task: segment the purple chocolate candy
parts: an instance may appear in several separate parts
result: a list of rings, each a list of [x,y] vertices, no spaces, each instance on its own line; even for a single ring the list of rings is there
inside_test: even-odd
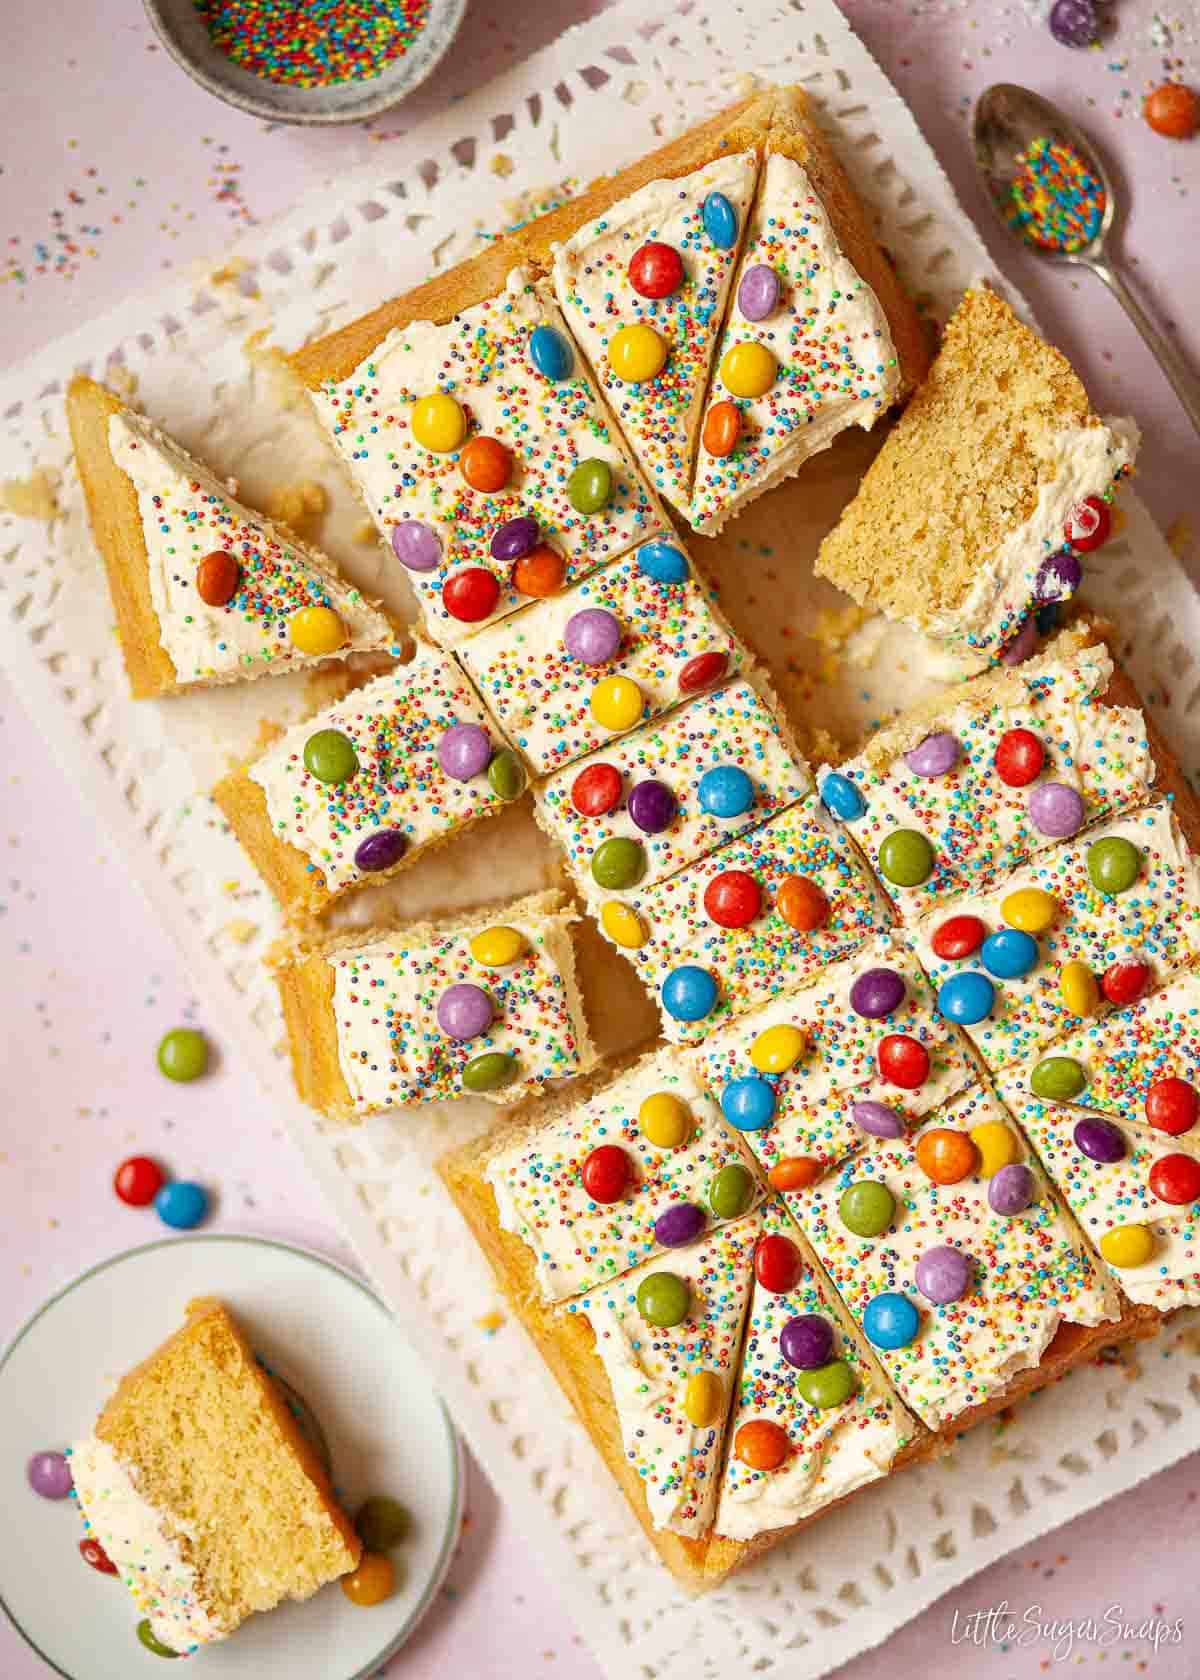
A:
[[[477,1037],[486,1032],[494,1019],[494,1010],[491,998],[481,987],[468,983],[459,983],[449,987],[439,998],[436,1011],[439,1026],[447,1036],[457,1041],[466,1041]]]
[[[1033,824],[1042,834],[1055,838],[1067,838],[1076,834],[1083,824],[1085,815],[1084,802],[1077,790],[1065,784],[1056,782],[1039,782],[1030,789],[1027,804],[1028,814]]]
[[[1017,633],[1006,645],[1000,655],[1000,663],[1008,667],[1013,667],[1026,661],[1036,651],[1038,640],[1036,620],[1032,615],[1026,619]]]
[[[490,551],[493,558],[503,562],[514,561],[530,553],[537,545],[540,539],[540,530],[537,522],[532,516],[518,516],[499,526],[491,540]]]
[[[877,1101],[869,1100],[852,1103],[851,1111],[852,1117],[856,1125],[867,1134],[882,1138],[894,1139],[904,1135],[905,1125],[900,1115],[892,1107]]]
[[[436,569],[441,562],[442,554],[440,541],[433,527],[420,520],[411,519],[403,521],[394,527],[391,534],[391,543],[395,556],[406,569],[419,573],[427,573]]]
[[[56,1451],[43,1451],[34,1454],[29,1460],[27,1466],[27,1480],[33,1491],[43,1498],[60,1501],[72,1492],[73,1480],[68,1460],[63,1453]]]
[[[993,1211],[1002,1215],[1013,1216],[1025,1210],[1036,1197],[1036,1179],[1031,1169],[1024,1163],[1010,1163],[999,1168],[990,1179],[988,1189],[988,1202]]]
[[[383,828],[364,838],[355,851],[354,860],[356,866],[360,871],[367,873],[387,870],[398,862],[406,850],[407,839],[402,830],[395,828]]]
[[[916,1287],[925,1298],[935,1304],[948,1304],[960,1299],[969,1290],[972,1274],[972,1260],[962,1250],[947,1246],[938,1246],[925,1251],[918,1260],[915,1271]]]
[[[942,777],[954,768],[961,755],[961,742],[950,732],[938,732],[925,737],[915,748],[904,754],[905,763],[914,774],[926,778]]]
[[[854,1013],[869,1019],[882,1019],[892,1014],[905,998],[905,985],[901,976],[893,969],[881,967],[867,970],[856,978],[850,989],[849,1000]]]
[[[1085,48],[1092,44],[1097,34],[1097,17],[1092,0],[1056,0],[1049,16],[1049,27],[1054,38],[1061,44],[1074,48]]]
[[[748,321],[759,322],[767,318],[777,307],[780,291],[779,277],[773,268],[766,264],[756,264],[748,268],[739,285],[737,299],[739,310]]]
[[[564,645],[569,656],[581,664],[592,666],[604,664],[615,656],[621,641],[621,625],[615,615],[603,608],[586,608],[572,615],[565,628]]]
[[[1082,580],[1083,572],[1080,561],[1069,550],[1062,550],[1050,556],[1041,563],[1035,581],[1035,597],[1038,604],[1067,601],[1075,594]]]
[[[638,829],[647,834],[658,834],[670,825],[676,814],[677,803],[674,795],[666,785],[656,780],[650,779],[638,783],[631,789],[627,801],[627,812]]]
[[[781,1328],[779,1339],[780,1351],[785,1361],[794,1368],[805,1370],[816,1369],[828,1363],[833,1356],[834,1346],[833,1328],[828,1320],[816,1314],[793,1315]]]
[[[480,725],[457,723],[445,730],[438,744],[437,752],[438,762],[443,772],[453,779],[466,782],[486,770],[491,758],[491,743],[485,730]]]
[[[1079,1150],[1091,1160],[1104,1164],[1111,1164],[1123,1159],[1126,1154],[1126,1141],[1122,1131],[1114,1124],[1101,1118],[1084,1118],[1077,1123],[1073,1132],[1074,1141]]]
[[[698,1205],[688,1202],[679,1202],[666,1209],[655,1221],[654,1234],[656,1242],[665,1247],[679,1247],[690,1243],[698,1237],[705,1225],[705,1214]]]

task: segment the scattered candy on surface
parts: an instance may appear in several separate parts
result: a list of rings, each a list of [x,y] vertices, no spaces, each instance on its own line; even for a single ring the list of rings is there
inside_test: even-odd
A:
[[[907,1296],[897,1292],[886,1292],[874,1297],[867,1305],[863,1314],[863,1328],[868,1340],[874,1345],[889,1351],[903,1348],[915,1340],[920,1328],[920,1311]]]
[[[949,732],[938,732],[925,737],[917,746],[904,754],[904,761],[913,774],[926,778],[940,777],[949,773],[956,765],[961,757],[962,747],[958,738]]]
[[[153,1202],[155,1196],[165,1181],[165,1174],[157,1162],[146,1156],[132,1156],[120,1163],[114,1175],[113,1186],[116,1194],[125,1203],[132,1206],[146,1206]]]
[[[354,860],[356,868],[364,873],[382,872],[392,868],[400,861],[407,849],[407,837],[401,829],[380,829],[365,837],[355,849]]]
[[[703,812],[721,818],[732,818],[743,814],[751,809],[755,800],[755,788],[752,779],[744,769],[735,765],[721,765],[708,770],[701,777],[697,791],[698,802]]]
[[[462,445],[467,429],[466,415],[456,399],[444,392],[437,392],[418,399],[413,406],[410,421],[412,434],[418,444],[433,453],[451,453]]]
[[[480,435],[474,437],[464,446],[459,457],[459,469],[466,483],[473,489],[483,493],[491,493],[503,489],[511,480],[513,469],[512,453],[496,438]]]
[[[877,1060],[881,1078],[903,1090],[915,1090],[924,1085],[929,1076],[931,1063],[928,1049],[916,1038],[906,1034],[887,1034],[880,1040],[877,1050]]]
[[[1200,125],[1200,97],[1193,89],[1177,82],[1167,82],[1153,90],[1145,100],[1143,111],[1146,122],[1155,133],[1170,139],[1187,139],[1193,136]]]
[[[660,1245],[670,1248],[686,1246],[696,1240],[705,1228],[706,1218],[703,1209],[691,1202],[679,1202],[668,1208],[656,1219],[654,1226],[654,1238]]]
[[[1075,505],[1064,525],[1064,536],[1073,549],[1081,553],[1090,553],[1100,548],[1112,532],[1112,514],[1108,503],[1101,497],[1089,496]]]
[[[1011,787],[1022,787],[1034,782],[1045,764],[1045,750],[1039,738],[1030,730],[1020,728],[1007,731],[998,741],[993,760],[996,773],[1005,785]]]
[[[761,1031],[752,1043],[750,1054],[751,1062],[756,1071],[766,1074],[782,1074],[795,1065],[804,1054],[807,1042],[805,1032],[793,1025],[782,1022]]]
[[[227,550],[219,549],[210,552],[201,559],[196,571],[196,587],[202,601],[207,605],[218,607],[227,605],[237,593],[241,583],[242,569],[235,556]]]
[[[439,1026],[446,1035],[457,1042],[469,1041],[486,1033],[495,1019],[495,1009],[491,998],[484,988],[465,982],[452,985],[444,991],[438,1000],[436,1014]]]
[[[478,623],[488,618],[495,608],[500,596],[500,583],[493,573],[482,567],[472,566],[459,569],[448,577],[442,589],[442,602],[448,614],[459,622]]]
[[[823,804],[832,815],[845,822],[851,822],[861,817],[866,809],[864,798],[854,783],[846,776],[838,772],[831,772],[822,779],[820,786],[820,796]]]
[[[117,1568],[97,1540],[89,1536],[78,1542],[78,1549],[84,1561],[99,1573],[114,1576],[118,1574]]]
[[[731,249],[736,242],[738,231],[738,214],[726,194],[714,190],[707,194],[701,207],[702,224],[706,233],[714,246],[721,250]]]
[[[56,1501],[69,1497],[74,1487],[68,1458],[60,1451],[41,1451],[31,1456],[26,1467],[26,1476],[30,1488],[42,1498]]]
[[[589,707],[593,720],[603,728],[614,731],[625,731],[634,727],[642,718],[645,704],[641,690],[632,678],[617,675],[601,680],[592,690],[589,700]]]
[[[742,429],[741,412],[734,401],[722,400],[713,404],[706,414],[702,430],[702,447],[714,458],[723,459],[732,454],[737,445]]]
[[[720,365],[720,380],[734,398],[753,399],[766,395],[775,381],[778,365],[771,351],[757,342],[747,341],[732,346],[723,356]]]
[[[162,1658],[175,1660],[180,1654],[163,1644],[153,1633],[149,1619],[145,1617],[136,1624],[136,1635],[140,1643],[151,1653]]]
[[[828,897],[818,884],[806,876],[791,875],[782,882],[776,894],[775,907],[779,914],[788,925],[799,932],[812,932],[823,926],[830,920],[831,908]]]
[[[724,1400],[724,1387],[717,1373],[710,1371],[697,1371],[688,1377],[684,1395],[683,1409],[688,1420],[694,1427],[705,1428],[715,1424],[721,1416]]]
[[[805,1370],[798,1373],[796,1379],[797,1390],[806,1403],[818,1410],[826,1410],[842,1404],[855,1393],[855,1379],[849,1364],[843,1360],[834,1360],[815,1370]]]
[[[576,776],[571,789],[571,800],[574,807],[580,814],[595,817],[606,815],[615,809],[620,800],[622,792],[622,780],[620,772],[613,766],[603,763],[597,763],[587,767]]]
[[[937,1305],[946,1305],[961,1299],[969,1290],[973,1275],[973,1264],[969,1256],[960,1249],[946,1245],[939,1245],[925,1251],[917,1261],[914,1278],[917,1289],[928,1300]]]
[[[504,925],[497,925],[481,931],[473,936],[468,944],[472,959],[486,967],[505,967],[517,961],[525,952],[527,943],[524,935],[517,929]]]
[[[804,1266],[802,1254],[798,1245],[785,1235],[771,1232],[756,1243],[754,1254],[754,1270],[758,1282],[764,1290],[774,1294],[786,1294],[794,1288],[803,1274]]]
[[[668,342],[654,329],[643,322],[620,327],[613,335],[608,346],[608,363],[614,378],[627,384],[637,384],[652,380],[661,372],[667,361],[669,350]]]
[[[798,1314],[787,1320],[781,1328],[779,1339],[780,1352],[787,1363],[796,1370],[814,1370],[829,1363],[835,1350],[833,1328],[829,1320],[817,1314]]]
[[[653,835],[661,833],[671,826],[677,811],[677,803],[674,793],[663,783],[652,778],[638,783],[631,789],[627,802],[627,811],[635,826],[644,833]]]
[[[1076,789],[1064,783],[1052,782],[1040,782],[1031,789],[1028,800],[1028,812],[1031,820],[1040,833],[1052,838],[1070,838],[1082,827],[1085,816],[1084,801]]]
[[[842,1224],[855,1235],[866,1238],[879,1236],[890,1227],[895,1215],[895,1201],[892,1194],[884,1184],[872,1180],[864,1180],[849,1184],[839,1200],[839,1214]]]
[[[564,583],[567,569],[565,558],[548,544],[540,543],[513,563],[512,584],[519,593],[534,599],[546,599],[559,592]]]
[[[489,545],[489,552],[493,558],[503,563],[514,562],[528,555],[540,543],[540,528],[536,519],[527,515],[519,515],[501,524],[494,533]]]
[[[958,1183],[976,1171],[979,1165],[979,1154],[970,1137],[960,1131],[947,1127],[935,1127],[925,1132],[918,1140],[915,1151],[917,1165],[934,1184],[947,1185]]]
[[[415,519],[406,519],[393,527],[391,537],[392,550],[396,557],[407,570],[422,574],[435,571],[441,563],[442,555],[441,544],[435,529],[425,522]]]
[[[1127,1152],[1125,1136],[1117,1125],[1098,1117],[1088,1117],[1076,1122],[1072,1135],[1075,1143],[1080,1152],[1092,1160],[1104,1164],[1111,1164],[1124,1158]]]
[[[1107,836],[1092,843],[1088,848],[1087,859],[1088,874],[1097,891],[1109,895],[1115,895],[1127,891],[1135,884],[1141,871],[1142,855],[1137,846],[1123,836]]]
[[[367,1552],[381,1553],[389,1551],[407,1538],[412,1528],[411,1514],[403,1504],[387,1496],[370,1496],[359,1508],[354,1520],[355,1529]]]
[[[1011,1128],[1001,1121],[986,1121],[972,1128],[969,1134],[970,1141],[978,1154],[977,1170],[981,1176],[990,1179],[1003,1167],[1018,1161],[1020,1149],[1017,1139]]]
[[[1002,919],[1010,927],[1035,936],[1047,932],[1053,925],[1059,910],[1058,902],[1052,894],[1040,888],[1024,888],[1010,893],[1002,900],[1000,908]]]
[[[727,1083],[721,1095],[721,1108],[727,1120],[740,1131],[756,1131],[769,1125],[775,1114],[777,1100],[775,1088],[767,1079],[757,1076],[745,1076]]]
[[[977,1024],[991,1014],[995,1000],[995,989],[987,976],[977,972],[965,972],[949,976],[938,989],[938,1008],[946,1018],[964,1026]]]
[[[485,729],[474,723],[455,723],[443,732],[438,742],[437,753],[438,764],[444,774],[456,781],[467,782],[482,773],[488,766],[492,753],[491,742]]]
[[[980,960],[989,974],[999,979],[1017,979],[1026,976],[1036,967],[1039,960],[1039,950],[1035,939],[1028,933],[1013,927],[1007,927],[989,935],[984,941],[980,953]]]
[[[864,971],[855,978],[849,991],[849,1004],[854,1013],[866,1019],[885,1019],[894,1013],[904,1001],[906,994],[905,981],[896,970],[886,967],[875,967]]]
[[[1084,962],[1073,960],[1065,964],[1060,972],[1059,989],[1064,1007],[1077,1018],[1084,1019],[1094,1016],[1100,1007],[1100,987],[1092,970]]]
[[[758,1471],[769,1471],[777,1469],[787,1460],[791,1449],[787,1432],[782,1426],[768,1419],[751,1419],[737,1429],[734,1445],[735,1456],[749,1468]]]
[[[1156,1245],[1153,1232],[1147,1227],[1139,1223],[1116,1227],[1103,1233],[1099,1241],[1100,1252],[1105,1260],[1116,1269],[1123,1269],[1146,1265],[1153,1256]]]
[[[161,1039],[157,1051],[157,1064],[163,1075],[176,1082],[190,1082],[203,1076],[207,1069],[209,1053],[207,1040],[199,1030],[191,1028],[177,1028],[170,1031]]]
[[[489,785],[498,798],[507,803],[513,802],[523,794],[527,785],[527,774],[517,754],[510,749],[505,748],[495,754],[488,765],[487,776]]]
[[[638,248],[630,260],[628,272],[630,284],[638,295],[650,299],[662,299],[675,293],[683,283],[684,269],[680,254],[673,246],[661,241],[650,241]]]
[[[1144,1104],[1146,1120],[1155,1129],[1173,1136],[1179,1136],[1192,1129],[1200,1112],[1200,1094],[1191,1082],[1176,1076],[1168,1076],[1155,1081],[1148,1090]]]
[[[1159,1157],[1150,1168],[1149,1183],[1152,1193],[1161,1201],[1170,1205],[1181,1206],[1200,1200],[1200,1160],[1189,1154],[1177,1152]]]
[[[380,1604],[394,1593],[396,1582],[396,1572],[393,1560],[387,1555],[365,1550],[356,1569],[341,1578],[340,1583],[343,1593],[350,1602],[360,1607],[370,1607]]]
[[[351,779],[359,770],[359,762],[352,742],[338,730],[330,728],[318,731],[308,738],[303,749],[303,760],[306,770],[319,781],[328,785],[339,785]]]
[[[988,1183],[988,1202],[993,1211],[1009,1218],[1022,1212],[1033,1203],[1037,1193],[1037,1180],[1031,1168],[1022,1161],[999,1167]]]
[[[638,550],[637,561],[640,572],[657,583],[668,584],[679,584],[687,581],[690,571],[686,557],[680,549],[669,542],[656,539],[645,544]]]
[[[814,1157],[804,1156],[786,1156],[777,1161],[768,1173],[768,1181],[774,1189],[781,1191],[795,1191],[807,1188],[819,1179],[823,1170],[822,1163]]]
[[[154,1207],[160,1219],[170,1227],[183,1230],[191,1229],[203,1221],[208,1211],[209,1196],[202,1186],[190,1181],[173,1181],[162,1186],[154,1197]]]
[[[598,846],[591,859],[591,874],[597,885],[608,891],[618,891],[630,888],[643,878],[646,866],[645,848],[637,841],[625,836],[611,836]]]
[[[575,510],[586,515],[598,512],[610,503],[613,492],[613,478],[611,466],[608,462],[598,458],[588,458],[578,464],[572,471],[568,479],[568,497]]]
[[[694,1121],[690,1109],[682,1099],[670,1092],[656,1092],[644,1099],[639,1108],[638,1119],[640,1132],[656,1147],[662,1149],[678,1149],[689,1140],[694,1130]]]
[[[535,328],[529,339],[529,355],[533,366],[544,378],[553,383],[561,382],[570,376],[574,363],[574,353],[571,343],[565,335],[553,327],[543,324]]]
[[[614,943],[625,949],[639,949],[647,943],[649,934],[637,912],[627,905],[615,900],[606,902],[601,908],[600,920],[603,930]]]
[[[708,1194],[709,1206],[716,1217],[723,1219],[735,1219],[749,1208],[754,1195],[754,1180],[749,1170],[736,1162],[732,1162],[721,1168],[712,1180]]]
[[[1079,1062],[1072,1057],[1053,1055],[1041,1059],[1030,1074],[1030,1087],[1035,1095],[1049,1101],[1070,1102],[1085,1089],[1087,1081],[1085,1071]]]
[[[712,650],[700,654],[686,662],[679,672],[677,681],[680,694],[685,695],[698,694],[724,676],[728,666],[728,655],[725,651]]]
[[[981,946],[987,931],[983,922],[977,916],[962,914],[950,917],[939,925],[931,937],[931,944],[935,954],[944,960],[960,960],[972,954]]]
[[[737,294],[737,305],[741,313],[746,319],[757,323],[767,319],[778,307],[781,289],[779,275],[769,263],[756,263],[747,268],[739,284]]]
[[[729,870],[714,876],[705,889],[703,897],[704,909],[709,918],[719,926],[731,929],[747,927],[759,916],[762,906],[761,890],[753,875],[741,870]]]
[[[581,1170],[581,1179],[584,1189],[594,1202],[607,1205],[621,1200],[634,1180],[632,1162],[626,1151],[620,1145],[600,1145],[586,1157]]]
[[[1106,1000],[1118,1007],[1125,1007],[1135,1002],[1143,995],[1150,978],[1150,966],[1139,958],[1118,959],[1106,971],[1101,981],[1101,989]]]
[[[664,1009],[675,1019],[687,1022],[701,1020],[711,1013],[717,1001],[718,991],[716,980],[709,972],[695,965],[684,965],[669,973],[662,985],[661,993]]]
[[[916,830],[896,829],[886,836],[878,850],[878,867],[884,878],[894,885],[910,887],[919,885],[929,878],[934,866],[934,851],[927,837]]]
[[[882,1138],[896,1138],[902,1135],[906,1129],[904,1118],[886,1104],[872,1100],[861,1100],[851,1104],[851,1117],[860,1130],[869,1135]]]
[[[671,1328],[683,1322],[687,1316],[691,1302],[689,1286],[685,1280],[670,1272],[655,1272],[645,1277],[638,1286],[636,1300],[638,1311],[646,1322],[660,1328]]]
[[[518,1071],[515,1057],[505,1052],[488,1052],[472,1059],[463,1067],[462,1080],[465,1090],[474,1093],[484,1093],[504,1088],[514,1080]]]

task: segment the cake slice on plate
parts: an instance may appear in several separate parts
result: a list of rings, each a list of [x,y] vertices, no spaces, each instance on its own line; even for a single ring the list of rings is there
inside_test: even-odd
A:
[[[1101,545],[1111,531],[1113,490],[1135,460],[1139,432],[1130,420],[1102,422],[1067,360],[1024,324],[995,293],[982,288],[968,292],[947,327],[943,344],[927,378],[868,470],[857,493],[820,549],[815,569],[858,600],[953,646],[977,668],[995,661],[1038,607],[1070,598],[1081,579],[1088,553]]]
[[[786,478],[853,424],[866,429],[918,385],[929,367],[925,336],[915,309],[873,235],[867,214],[816,122],[811,102],[799,87],[777,89],[765,159],[722,331],[700,436],[688,520],[697,531],[716,533],[741,507]]]
[[[524,768],[504,743],[453,656],[420,643],[411,661],[351,691],[346,697],[287,730],[276,731],[266,750],[219,781],[212,794],[259,872],[289,916],[319,913],[343,894],[394,876],[428,850],[519,796],[525,785]]]
[[[69,1453],[74,1488],[88,1533],[100,1543],[167,1654],[183,1655],[232,1633],[247,1617],[291,1599],[304,1599],[357,1566],[362,1548],[351,1522],[337,1502],[326,1469],[225,1306],[213,1299],[191,1302],[185,1325],[120,1383],[88,1438],[75,1442]]]
[[[595,1061],[575,977],[570,925],[576,918],[559,892],[548,892],[447,922],[391,929],[369,928],[286,945],[274,958],[297,1088],[303,1099],[330,1117],[352,1119],[388,1109],[479,1094],[503,1105],[588,1070]]]
[[[166,694],[193,685],[230,682],[313,665],[331,656],[394,649],[399,633],[385,614],[340,576],[330,561],[235,500],[227,487],[158,428],[129,408],[105,387],[80,375],[69,387],[66,410],[95,540],[104,560],[131,692],[137,699]]]

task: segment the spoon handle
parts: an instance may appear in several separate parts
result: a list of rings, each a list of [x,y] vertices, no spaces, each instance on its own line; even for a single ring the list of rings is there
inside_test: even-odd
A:
[[[1119,273],[1105,261],[1092,261],[1087,264],[1106,284],[1123,307],[1147,346],[1156,358],[1196,431],[1200,434],[1200,387],[1177,350],[1151,321]]]

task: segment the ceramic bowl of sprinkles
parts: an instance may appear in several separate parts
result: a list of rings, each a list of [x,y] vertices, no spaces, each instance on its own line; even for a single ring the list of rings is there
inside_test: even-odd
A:
[[[315,125],[349,123],[375,116],[401,99],[428,77],[454,40],[467,0],[306,0],[299,6],[295,0],[144,0],[147,15],[170,55],[202,87],[224,101],[267,121]]]

